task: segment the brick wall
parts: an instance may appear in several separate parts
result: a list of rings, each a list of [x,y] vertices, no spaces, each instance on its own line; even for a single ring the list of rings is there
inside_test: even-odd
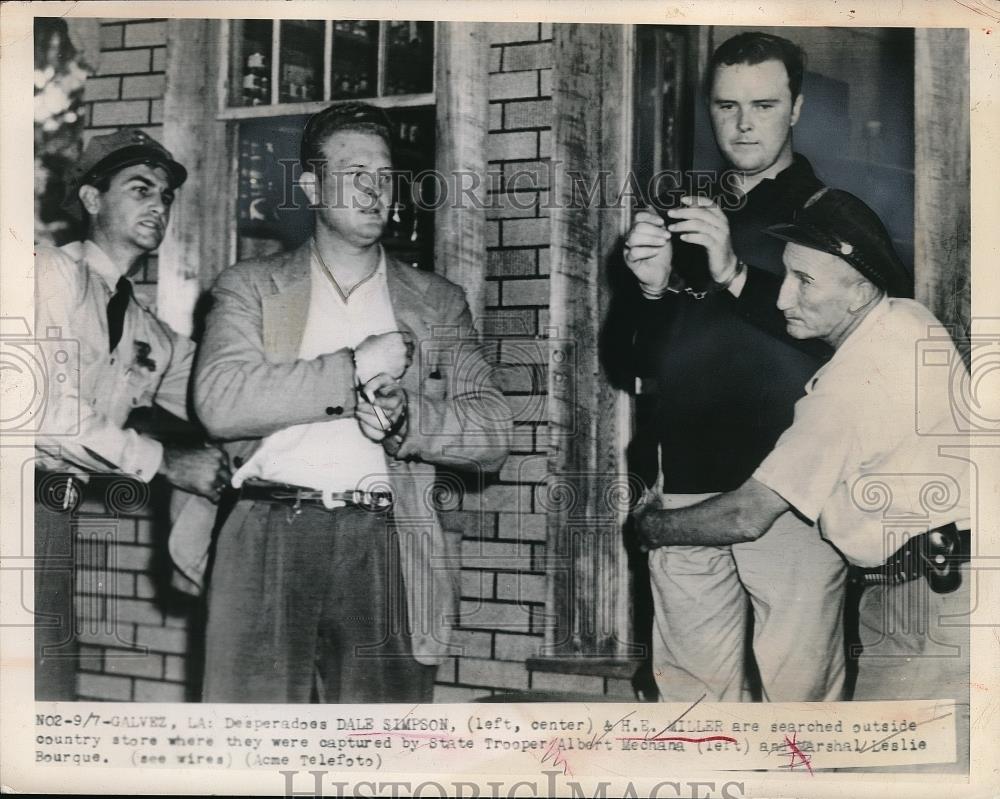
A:
[[[631,696],[626,685],[596,676],[529,674],[523,662],[540,651],[545,609],[545,514],[536,496],[547,471],[546,410],[550,227],[548,213],[551,136],[552,31],[548,23],[491,24],[488,154],[490,181],[486,258],[487,304],[483,320],[484,333],[499,340],[499,381],[515,413],[514,449],[497,480],[479,494],[467,494],[462,510],[442,514],[445,527],[463,531],[462,616],[455,638],[464,653],[439,667],[436,701],[463,701],[511,690],[563,690]],[[82,532],[78,595],[85,655],[79,689],[82,698],[177,701],[196,698],[199,678],[198,620],[194,607],[164,588],[161,575],[167,532],[155,528],[150,513],[111,521],[94,505],[91,529]],[[87,83],[88,136],[126,126],[140,126],[161,139],[165,22],[153,20],[115,20],[101,22],[102,52],[98,73]],[[155,266],[141,281],[155,299]]]
[[[166,493],[162,485],[154,484],[136,494],[123,493],[122,482],[98,477],[88,487],[87,498],[74,522],[76,531],[76,605],[81,654],[78,694],[81,699],[152,701],[180,701],[197,698],[198,687],[195,672],[200,662],[200,643],[197,633],[198,605],[169,587],[170,568],[166,551],[167,526],[165,518]]]
[[[119,506],[123,512],[110,514],[103,495],[110,484],[94,482],[77,523],[77,622],[81,631],[82,661],[77,690],[81,699],[152,701],[180,701],[197,698],[196,654],[199,644],[195,633],[196,605],[168,588],[169,568],[166,551],[165,495],[154,486],[147,502],[136,502],[137,508]],[[94,60],[95,74],[85,82],[86,143],[94,136],[123,128],[140,127],[162,142],[162,111],[165,80],[166,26],[165,20],[115,19],[100,22],[100,57]],[[136,293],[146,305],[156,306],[157,259],[154,255],[134,278]]]
[[[536,506],[535,493],[546,472],[546,344],[543,338],[548,321],[550,225],[547,212],[551,139],[551,86],[552,56],[551,25],[535,23],[490,25],[488,170],[490,175],[486,264],[487,296],[483,325],[485,335],[499,339],[499,380],[515,415],[514,448],[497,481],[488,485],[482,494],[467,494],[462,511],[445,519],[445,525],[464,530],[460,625],[455,640],[464,647],[464,655],[439,668],[437,701],[464,701],[498,692],[531,688],[524,660],[538,653],[542,638],[545,603],[545,514]]]
[[[166,39],[166,21],[157,19],[107,19],[100,22],[100,55],[95,64],[95,74],[86,81],[84,94],[86,126],[84,137],[85,145],[93,136],[109,133],[121,128],[140,127],[162,143],[163,137],[163,98],[165,86]],[[154,255],[149,258],[144,269],[134,277],[137,296],[150,307],[155,307],[158,258]]]

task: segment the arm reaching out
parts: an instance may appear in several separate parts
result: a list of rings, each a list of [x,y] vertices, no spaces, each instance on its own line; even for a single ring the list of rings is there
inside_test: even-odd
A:
[[[711,498],[692,506],[669,510],[660,509],[655,502],[646,502],[639,507],[633,517],[643,548],[649,550],[671,545],[723,546],[755,540],[763,535],[780,515],[789,509],[790,505],[782,497],[754,478],[749,478],[740,488]]]

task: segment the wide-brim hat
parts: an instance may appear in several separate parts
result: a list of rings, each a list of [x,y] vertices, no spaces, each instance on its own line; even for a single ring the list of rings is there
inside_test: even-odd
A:
[[[125,167],[143,163],[163,168],[167,173],[171,187],[175,189],[184,183],[187,177],[187,171],[163,145],[140,129],[123,129],[110,134],[92,137],[80,158],[67,175],[67,192],[63,202],[63,208],[79,218],[81,212],[78,197],[80,187],[94,182]]]
[[[795,215],[792,222],[773,225],[766,229],[766,233],[779,239],[831,254],[843,259],[874,284],[893,296],[907,297],[912,296],[913,285],[912,276],[898,256],[887,231],[877,214],[859,198],[843,190],[824,188],[813,195]]]

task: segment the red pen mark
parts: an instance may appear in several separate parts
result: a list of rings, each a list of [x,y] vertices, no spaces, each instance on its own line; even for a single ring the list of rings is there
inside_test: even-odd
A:
[[[785,745],[790,749],[789,753],[790,761],[788,765],[788,769],[793,769],[798,765],[805,765],[811,776],[813,773],[810,758],[802,752],[797,745],[796,741],[797,735],[797,731],[790,739],[785,735]]]
[[[564,776],[574,776],[570,768],[568,762],[562,753],[562,749],[558,737],[554,737],[549,740],[545,751],[541,758],[541,763],[546,763],[550,758],[552,761],[552,765],[557,768],[562,766]]]
[[[668,741],[678,741],[697,744],[715,741],[722,741],[735,744],[737,739],[727,736],[711,736],[696,738],[680,736],[657,736],[653,737],[637,736],[629,736],[625,737],[618,737],[618,740],[659,742]]]

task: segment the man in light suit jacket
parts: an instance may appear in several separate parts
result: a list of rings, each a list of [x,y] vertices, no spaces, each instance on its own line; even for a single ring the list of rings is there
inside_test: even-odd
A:
[[[459,543],[443,531],[434,507],[437,465],[480,473],[499,470],[510,445],[510,414],[478,346],[470,312],[461,289],[441,277],[398,263],[380,245],[391,201],[391,131],[384,112],[362,103],[334,105],[311,118],[303,132],[301,185],[316,211],[314,236],[296,251],[236,264],[219,277],[194,378],[194,400],[209,432],[228,442],[239,498],[220,532],[209,587],[204,701],[240,702],[430,702],[436,666],[450,654],[449,631],[457,612]]]

